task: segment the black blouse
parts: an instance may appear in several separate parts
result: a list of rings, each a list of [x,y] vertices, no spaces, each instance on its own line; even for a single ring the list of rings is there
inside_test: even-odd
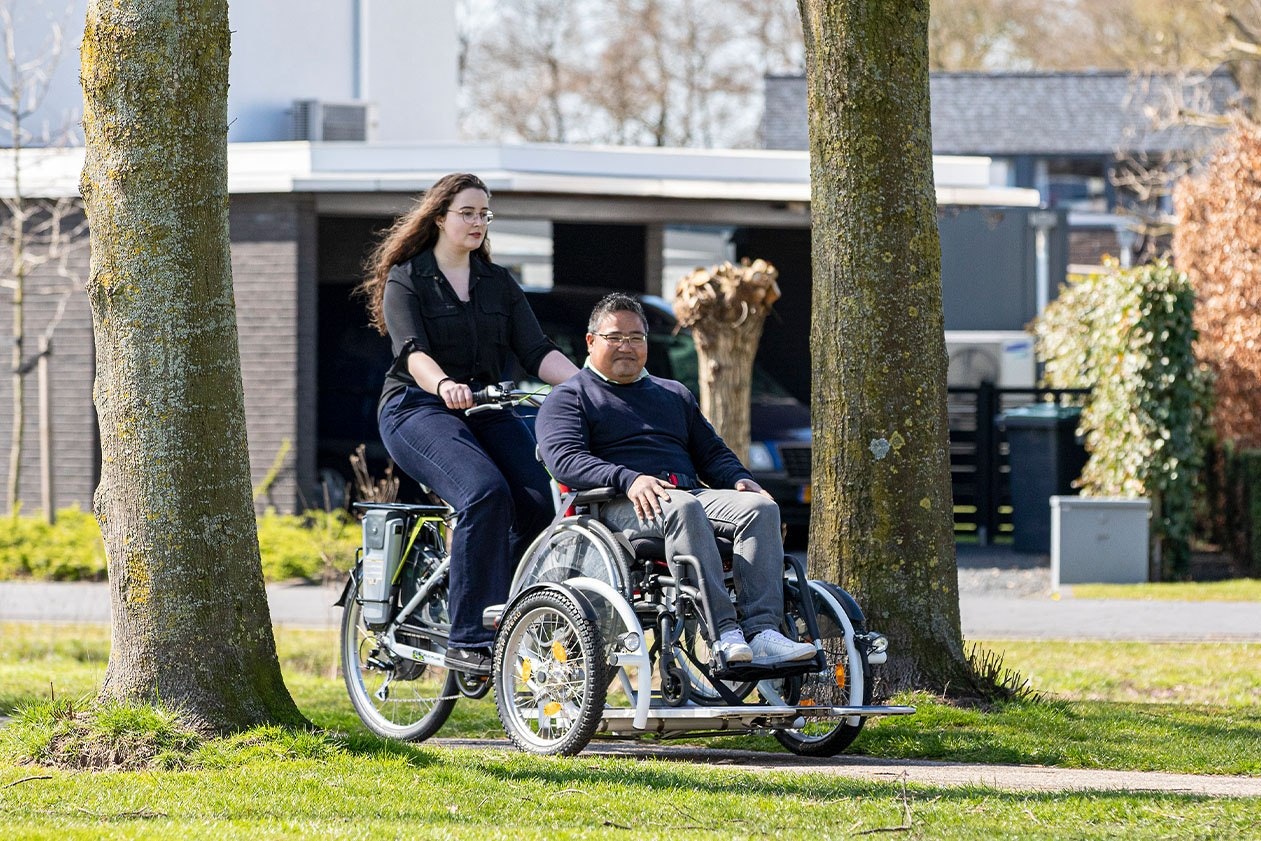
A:
[[[503,379],[512,353],[528,373],[536,377],[543,358],[557,347],[544,335],[519,285],[508,270],[470,254],[469,302],[462,302],[438,267],[431,249],[407,261],[392,267],[384,291],[383,310],[395,360],[386,376],[380,406],[405,387],[418,385],[407,370],[407,356],[414,351],[422,351],[437,361],[447,376],[477,388]]]

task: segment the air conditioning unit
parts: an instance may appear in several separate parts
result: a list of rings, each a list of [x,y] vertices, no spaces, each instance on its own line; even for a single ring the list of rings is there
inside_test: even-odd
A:
[[[298,140],[330,142],[343,141],[366,141],[372,139],[373,129],[373,108],[370,102],[358,101],[333,102],[312,99],[302,99],[293,101],[291,127],[291,139]]]
[[[976,387],[985,381],[1000,387],[1015,388],[1032,388],[1036,383],[1036,362],[1033,337],[1023,331],[945,331],[948,359],[947,385],[951,386]]]

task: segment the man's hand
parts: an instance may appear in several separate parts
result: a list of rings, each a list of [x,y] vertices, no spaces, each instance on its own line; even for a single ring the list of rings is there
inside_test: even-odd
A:
[[[627,492],[627,496],[633,504],[636,515],[641,523],[649,522],[660,519],[662,514],[661,500],[668,499],[668,490],[675,486],[659,478],[641,474],[634,481]]]
[[[735,490],[760,493],[768,499],[774,498],[756,482],[750,479],[739,479],[735,484]]]

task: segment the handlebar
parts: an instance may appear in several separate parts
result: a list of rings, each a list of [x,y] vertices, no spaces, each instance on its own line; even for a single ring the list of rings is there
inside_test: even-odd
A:
[[[537,406],[541,404],[543,395],[536,391],[528,391],[514,388],[511,380],[495,384],[491,384],[482,389],[473,391],[472,395],[475,405],[465,411],[466,416],[470,416],[476,413],[484,411],[496,411],[514,407],[523,403],[530,405]]]

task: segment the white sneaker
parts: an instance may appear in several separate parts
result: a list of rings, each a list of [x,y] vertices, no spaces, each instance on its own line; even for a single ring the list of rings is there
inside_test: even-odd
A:
[[[749,644],[753,655],[752,662],[756,665],[770,666],[782,663],[803,661],[815,657],[816,649],[813,644],[793,642],[776,630],[768,629],[757,634]]]
[[[753,658],[753,651],[745,640],[743,632],[737,629],[733,629],[723,633],[718,641],[712,644],[712,650],[714,654],[723,653],[726,664],[743,663],[750,662]]]

